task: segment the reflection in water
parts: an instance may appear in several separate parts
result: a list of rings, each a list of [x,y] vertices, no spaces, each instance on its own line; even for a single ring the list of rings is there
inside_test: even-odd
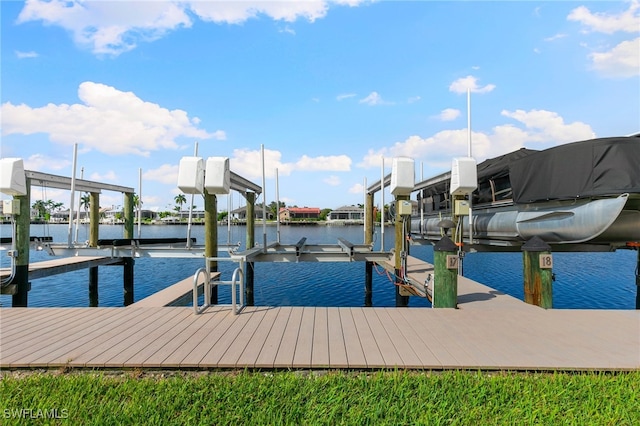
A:
[[[255,305],[286,306],[395,306],[395,288],[385,275],[372,271],[372,293],[366,293],[365,284],[366,263],[303,263],[255,263]],[[611,253],[554,253],[554,308],[636,309],[635,269],[637,257],[634,251],[621,250]],[[99,268],[98,288],[91,288],[90,270],[77,271],[32,281],[28,306],[123,306],[123,268],[119,266],[104,266]],[[466,276],[504,293],[523,300],[522,253],[471,253],[464,257],[464,269]],[[203,260],[193,259],[135,259],[135,282],[134,297],[136,301],[194,274],[197,269],[203,266]],[[306,236],[308,244],[336,244],[339,236],[360,245],[365,237],[361,226],[308,226],[302,227],[282,226],[280,234],[282,244],[294,244]],[[176,225],[143,226],[142,238],[186,237],[186,226]],[[219,243],[245,244],[245,227],[233,226],[229,232],[224,228],[219,228]],[[48,230],[34,224],[31,235],[51,235],[55,241],[67,241],[67,225],[49,225]],[[411,255],[432,263],[433,251],[431,246],[410,246]],[[100,238],[122,238],[122,226],[100,226]],[[218,262],[223,280],[229,280],[236,265],[230,262]],[[204,237],[204,226],[193,226],[192,235],[201,245]],[[231,303],[228,285],[220,288],[219,303]],[[30,251],[31,262],[51,259],[46,252]],[[393,248],[392,227],[385,230],[385,248]],[[408,306],[429,306],[428,301],[412,296]],[[267,226],[267,242],[276,241],[275,226]],[[0,296],[0,304],[11,307],[11,296]],[[256,241],[262,241],[262,226],[256,226]],[[83,240],[89,231],[81,226],[78,240]],[[1,252],[2,267],[8,266],[8,257]],[[2,236],[11,235],[7,225],[1,227]],[[379,231],[373,248],[379,251]]]

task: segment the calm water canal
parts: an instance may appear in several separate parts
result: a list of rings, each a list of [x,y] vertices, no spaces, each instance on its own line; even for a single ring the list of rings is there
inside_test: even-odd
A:
[[[364,263],[255,263],[255,305],[288,306],[364,306]],[[635,309],[636,287],[634,279],[637,253],[628,249],[610,253],[554,253],[554,307],[576,309]],[[523,300],[522,255],[518,253],[472,253],[465,256],[464,270],[467,277]],[[32,281],[32,289],[29,293],[29,306],[47,306],[66,307],[89,306],[88,269]],[[135,260],[135,301],[139,300],[189,276],[204,265],[204,261],[195,259],[158,259],[140,258]],[[363,228],[359,226],[281,226],[280,231],[282,244],[294,244],[304,236],[309,244],[336,244],[339,236],[357,244],[363,243]],[[123,306],[122,267],[99,267],[99,306]],[[395,287],[382,272],[379,276],[374,269],[373,292],[373,306],[390,307],[395,306]],[[186,237],[187,227],[183,225],[142,226],[142,238]],[[55,242],[66,242],[68,225],[32,225],[31,234],[35,236],[52,236]],[[244,247],[245,227],[233,227],[219,227],[219,243],[240,243]],[[411,255],[433,263],[433,246],[411,246]],[[100,238],[121,238],[123,231],[121,225],[101,225]],[[229,280],[235,264],[220,261],[219,267],[223,280]],[[52,259],[46,252],[30,251],[31,262]],[[193,226],[192,235],[199,243],[203,242],[204,226]],[[393,248],[393,228],[385,228],[385,248]],[[220,303],[230,303],[228,285],[220,289]],[[430,306],[428,301],[412,296],[409,306]],[[267,226],[267,242],[276,241],[276,226]],[[88,227],[80,226],[78,241],[88,240]],[[11,296],[0,296],[0,305],[6,307],[11,306]],[[262,225],[256,225],[256,241],[261,242],[263,233]],[[10,228],[4,224],[0,229],[2,237],[10,237]],[[380,228],[376,232],[375,250],[380,248]],[[3,250],[1,261],[3,267],[9,266],[8,258]]]

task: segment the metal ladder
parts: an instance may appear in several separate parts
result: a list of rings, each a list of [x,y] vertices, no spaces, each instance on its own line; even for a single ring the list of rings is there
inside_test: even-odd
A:
[[[211,290],[213,286],[222,285],[231,285],[231,301],[232,311],[234,315],[240,313],[245,306],[244,296],[245,290],[245,285],[244,280],[245,274],[246,260],[244,257],[234,256],[232,257],[210,257],[205,259],[206,267],[199,268],[194,274],[193,285],[193,299],[194,313],[198,315],[204,312],[207,308],[211,306],[209,302],[211,299]],[[211,276],[210,265],[212,261],[229,261],[238,262],[238,267],[234,270],[231,281],[213,280],[210,279]],[[198,279],[201,274],[205,274],[204,289],[204,302],[202,306],[199,306],[198,299]],[[237,286],[239,289],[239,305],[237,302]]]

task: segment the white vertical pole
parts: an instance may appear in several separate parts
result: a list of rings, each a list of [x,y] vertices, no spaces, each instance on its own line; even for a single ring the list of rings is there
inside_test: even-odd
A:
[[[261,152],[262,174],[262,185],[263,207],[263,252],[266,253],[267,247],[267,241],[266,218],[266,186],[265,167],[264,148],[264,144],[261,144]]]
[[[133,206],[137,208],[137,216],[138,221],[137,228],[137,234],[138,238],[141,238],[141,215],[142,193],[142,168],[139,168],[139,182],[138,201],[137,206]]]
[[[467,92],[467,116],[468,138],[468,157],[472,157],[472,153],[471,134],[471,119],[470,110],[471,106],[470,95],[470,90],[468,87]]]
[[[192,214],[194,199],[194,194],[191,194],[190,201],[187,232],[187,241],[186,246],[187,248],[191,248],[191,238],[192,218]],[[194,157],[197,157],[198,153],[198,143],[196,140],[194,150]]]
[[[470,90],[468,87],[467,92],[467,97],[468,135],[468,155],[471,159],[472,155],[472,144],[471,121],[471,107],[470,94]],[[469,193],[469,215],[468,219],[469,225],[469,244],[471,245],[473,242],[473,230],[472,197],[472,193]],[[464,227],[463,230],[464,233]]]
[[[367,181],[366,177],[364,177],[363,184],[363,236],[363,243],[367,242],[366,241],[367,231],[367,214],[366,216],[367,208]]]
[[[230,246],[231,242],[230,243],[231,235],[231,221],[232,199],[232,193],[230,190],[227,196],[227,211],[228,209],[227,216],[227,231],[228,235],[227,242],[228,246]]]
[[[280,242],[280,228],[279,209],[280,211],[279,204],[279,175],[278,168],[275,169],[276,187],[276,236],[276,240],[279,244]]]
[[[75,235],[74,240],[77,244],[78,240],[79,229],[80,219],[80,213],[82,200],[80,196],[78,203],[78,209],[76,214]],[[84,171],[84,167],[81,167],[81,179],[83,179]]]
[[[419,228],[422,236],[423,234],[424,236],[424,198],[423,200],[424,194],[424,190],[421,190],[420,199],[421,200],[420,207],[420,224]],[[424,163],[422,161],[421,164],[421,168],[420,179],[422,183],[424,180],[424,173],[423,167]]]
[[[381,158],[381,178],[380,182],[381,188],[380,187],[381,197],[381,229],[380,233],[381,237],[381,242],[380,251],[383,252],[384,250],[384,229],[385,219],[384,196],[384,155]]]
[[[73,210],[75,195],[76,174],[77,160],[77,143],[74,144],[73,158],[72,169],[71,192],[69,212],[68,238],[68,247],[72,247],[72,238],[73,216]]]

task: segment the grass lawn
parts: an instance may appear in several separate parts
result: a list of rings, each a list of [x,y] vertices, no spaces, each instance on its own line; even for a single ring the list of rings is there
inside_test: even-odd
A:
[[[4,372],[0,385],[0,424],[193,425],[257,424],[326,425],[351,424],[356,425],[451,424],[464,425],[487,424],[517,424],[640,425],[640,372],[612,373],[552,373],[424,372],[406,371],[362,372],[154,372],[130,371],[117,374],[107,372],[71,371],[34,373]]]

